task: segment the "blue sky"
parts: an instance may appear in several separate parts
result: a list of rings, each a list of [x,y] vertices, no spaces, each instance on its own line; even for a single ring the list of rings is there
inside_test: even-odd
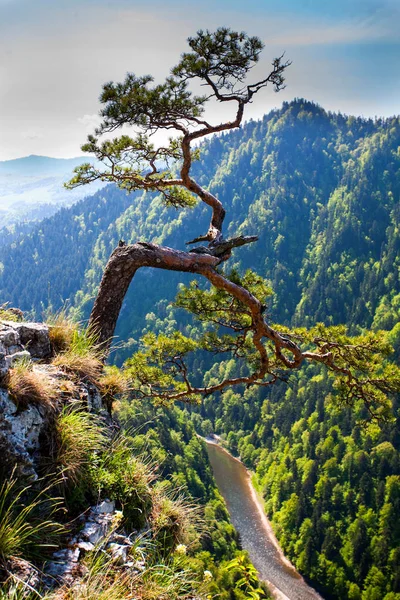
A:
[[[213,0],[179,0],[146,2],[131,0],[0,0],[0,161],[33,153],[64,157],[80,155],[79,147],[95,124],[101,86],[105,81],[122,79],[128,70],[138,74],[151,73],[160,81],[185,49],[185,39],[201,28],[214,29],[222,24],[260,37],[267,44],[255,75],[265,73],[273,57],[284,52],[293,62],[287,74],[287,88],[277,96],[270,89],[263,92],[247,113],[247,117],[257,118],[283,101],[301,97],[316,101],[327,109],[368,116],[400,114],[400,0]],[[217,120],[222,117],[220,109],[210,113]]]

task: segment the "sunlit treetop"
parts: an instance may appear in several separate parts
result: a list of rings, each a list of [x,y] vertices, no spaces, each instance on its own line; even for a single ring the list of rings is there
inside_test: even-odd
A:
[[[99,101],[104,105],[100,112],[102,122],[94,135],[90,135],[82,150],[93,155],[108,168],[99,168],[87,163],[77,168],[75,176],[68,185],[74,187],[99,179],[114,182],[129,191],[139,189],[160,191],[169,204],[184,206],[193,204],[188,195],[176,192],[178,187],[188,187],[184,172],[181,178],[175,178],[177,163],[189,173],[191,160],[196,157],[196,150],[190,150],[190,142],[216,132],[239,126],[242,120],[244,107],[261,88],[272,85],[277,92],[284,87],[284,72],[290,63],[281,57],[273,59],[272,70],[265,78],[246,85],[245,80],[252,67],[257,63],[263,44],[259,38],[232,31],[227,28],[219,28],[216,32],[202,31],[187,40],[192,51],[182,54],[181,59],[162,84],[154,84],[154,79],[151,75],[139,76],[129,72],[122,83],[109,82],[104,85]],[[206,104],[213,99],[219,102],[233,102],[236,106],[235,119],[226,123],[212,124],[203,118]],[[148,136],[159,130],[170,130],[181,136],[178,140],[174,139],[164,146],[155,147]],[[133,127],[135,136],[124,135],[111,141],[100,141],[101,136],[127,126]],[[204,96],[195,95],[190,88],[191,80],[198,80],[205,89]],[[173,190],[168,192],[165,186],[172,186]]]

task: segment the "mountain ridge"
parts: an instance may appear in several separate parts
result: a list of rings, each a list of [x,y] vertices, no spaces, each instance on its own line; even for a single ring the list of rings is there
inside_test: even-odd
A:
[[[265,312],[271,322],[304,325],[324,320],[329,324],[345,323],[353,332],[372,327],[396,348],[390,360],[400,359],[400,121],[398,117],[374,120],[329,113],[313,103],[298,100],[268,114],[261,121],[249,121],[239,130],[215,137],[204,144],[200,160],[193,165],[193,176],[220,198],[227,210],[225,235],[258,234],[259,243],[235,251],[229,265],[242,272],[251,267],[269,281],[276,292]],[[206,396],[197,410],[190,406],[184,415],[203,435],[215,432],[223,437],[231,451],[239,455],[254,472],[281,545],[296,567],[315,584],[327,600],[397,600],[400,596],[400,531],[398,521],[400,506],[400,442],[399,419],[389,424],[361,426],[366,417],[364,406],[343,404],[327,374],[316,365],[307,365],[291,378],[290,385],[278,384],[264,389],[229,389],[217,397]],[[205,231],[209,220],[209,208],[199,204],[193,211],[168,209],[155,194],[128,194],[110,185],[91,197],[38,224],[33,232],[17,237],[12,244],[0,250],[0,304],[5,301],[38,312],[50,305],[56,311],[68,299],[76,318],[87,319],[106,263],[120,238],[128,243],[146,241],[184,249],[186,241]],[[176,328],[190,336],[196,324],[171,305],[179,283],[190,281],[191,276],[145,268],[137,273],[123,304],[116,335],[129,347],[118,348],[112,359],[119,363],[131,353],[143,331],[171,334]],[[232,375],[232,361],[209,362],[200,355],[190,363],[191,374],[208,384]],[[393,394],[393,415],[399,415],[399,397]]]
[[[33,171],[34,168],[40,170],[44,173],[49,174],[49,173],[66,174],[69,170],[91,158],[87,156],[67,158],[60,158],[50,157],[43,155],[38,155],[32,154],[27,156],[23,156],[18,158],[0,161],[0,173],[12,175],[13,174],[22,172],[23,175],[28,176],[35,176],[39,173]]]
[[[227,209],[225,235],[258,234],[259,243],[236,252],[233,264],[242,268],[252,267],[269,280],[275,292],[275,298],[269,308],[275,320],[305,322],[314,312],[318,320],[330,319],[334,323],[346,321],[348,315],[355,311],[359,325],[369,326],[383,321],[374,315],[381,303],[392,306],[393,300],[400,291],[399,279],[394,268],[390,290],[386,280],[400,243],[397,231],[400,159],[396,149],[400,144],[399,118],[373,120],[326,112],[323,108],[308,101],[296,100],[268,113],[262,120],[246,122],[240,130],[214,137],[203,145],[201,160],[193,165],[193,176],[218,196]],[[124,192],[108,186],[96,196],[106,212],[108,201],[115,217],[105,228],[97,221],[95,239],[84,270],[80,275],[82,287],[74,290],[61,278],[50,298],[54,309],[68,298],[86,317],[103,269],[110,253],[121,238],[130,243],[140,240],[185,248],[185,243],[207,227],[208,209],[200,204],[194,211],[168,209],[153,195],[133,194],[128,206]],[[85,245],[85,236],[94,235],[89,206],[94,202],[88,199],[87,203],[42,223],[24,240],[29,256],[19,242],[14,248],[3,249],[1,256],[0,295],[25,309],[31,308],[23,297],[33,298],[29,291],[29,277],[19,289],[14,287],[11,266],[16,262],[29,265],[36,272],[40,267],[43,278],[52,262],[52,249],[43,242],[52,230],[55,237],[69,234],[61,220],[80,221],[79,246]],[[128,325],[119,329],[121,337],[130,337],[134,318],[128,308],[130,303],[143,318],[146,313],[139,305],[132,290],[126,300],[123,316]],[[168,299],[172,299],[178,278],[171,273],[158,273],[157,277]],[[79,247],[75,243],[64,260],[76,266]],[[357,277],[345,274],[356,255],[360,257]],[[382,258],[382,268],[387,274],[376,279],[376,263]],[[393,326],[397,312],[393,313],[385,325]],[[143,272],[136,276],[139,280],[153,276]],[[162,300],[149,290],[153,303]],[[336,275],[337,270],[344,271],[337,286]],[[62,262],[62,247],[54,250]],[[37,311],[46,298],[33,305]],[[361,194],[366,207],[362,210],[359,199]],[[324,268],[315,268],[321,258]],[[374,176],[368,177],[369,165]]]

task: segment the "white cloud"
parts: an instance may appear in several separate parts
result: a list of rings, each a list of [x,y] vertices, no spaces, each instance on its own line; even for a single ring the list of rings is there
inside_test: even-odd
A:
[[[150,7],[140,0],[58,0],[0,0],[0,122],[1,140],[0,159],[31,153],[58,156],[76,156],[88,133],[92,133],[100,123],[98,95],[105,81],[121,81],[129,70],[139,74],[152,73],[158,83],[164,78],[186,48],[185,38],[200,28],[213,28],[224,22],[233,28],[243,29],[262,38],[267,47],[251,78],[261,77],[269,67],[272,57],[286,51],[286,57],[294,62],[288,73],[288,88],[278,96],[266,93],[247,109],[246,117],[257,118],[274,106],[297,95],[316,100],[329,108],[371,114],[391,114],[397,110],[399,93],[398,62],[395,46],[399,28],[399,0],[335,0],[335,19],[329,18],[330,11],[326,9],[312,13],[303,11],[283,11],[285,1],[269,12],[250,10],[256,0],[248,0],[247,6],[231,1],[228,18],[226,10],[229,0],[218,0],[210,11],[211,0],[198,4],[192,0],[181,10],[182,0],[171,0],[167,7],[157,0]],[[231,116],[225,105],[206,113],[213,122]],[[376,73],[385,73],[385,94],[376,89]],[[369,10],[342,10],[338,20],[339,8],[356,3],[367,5]],[[382,41],[393,42],[393,49],[383,49],[379,55],[375,47]],[[365,47],[370,42],[373,47],[368,53]],[[265,6],[273,4],[272,0],[264,0]],[[339,51],[349,44],[354,48]],[[285,3],[293,6],[297,0]]]
[[[39,129],[31,128],[21,132],[20,136],[24,139],[29,140],[40,139],[44,138],[44,135]]]
[[[87,133],[88,132],[94,132],[95,129],[99,126],[101,122],[101,118],[98,114],[94,113],[95,114],[86,114],[81,117],[77,119],[79,123],[83,125]]]

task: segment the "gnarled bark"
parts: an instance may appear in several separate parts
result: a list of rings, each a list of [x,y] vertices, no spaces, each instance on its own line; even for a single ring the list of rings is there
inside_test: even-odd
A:
[[[251,383],[262,379],[268,372],[268,359],[262,339],[264,338],[272,342],[275,348],[276,357],[286,368],[296,368],[300,366],[304,358],[315,359],[321,362],[329,362],[330,353],[316,354],[309,352],[303,353],[298,345],[269,326],[263,316],[264,306],[245,288],[231,281],[216,271],[216,267],[226,258],[226,254],[221,257],[206,253],[185,252],[144,242],[140,242],[135,244],[117,247],[113,252],[105,269],[98,294],[89,321],[89,328],[98,334],[98,341],[105,349],[110,346],[123,301],[129,286],[137,270],[142,267],[150,267],[173,271],[187,272],[201,275],[207,279],[216,287],[226,291],[249,309],[252,319],[253,342],[260,356],[260,369],[249,377],[241,378],[238,383]],[[290,360],[282,351],[288,352],[294,357]],[[236,238],[241,246],[245,238]],[[233,239],[230,246],[236,245]],[[223,389],[224,385],[217,388]],[[254,241],[253,237],[248,240]]]
[[[108,262],[102,278],[99,290],[89,319],[89,328],[97,334],[99,343],[106,349],[110,346],[124,297],[137,270],[142,267],[152,267],[167,270],[202,274],[205,268],[210,266],[215,267],[222,260],[207,254],[194,254],[152,244],[140,242],[136,244],[116,247]]]

